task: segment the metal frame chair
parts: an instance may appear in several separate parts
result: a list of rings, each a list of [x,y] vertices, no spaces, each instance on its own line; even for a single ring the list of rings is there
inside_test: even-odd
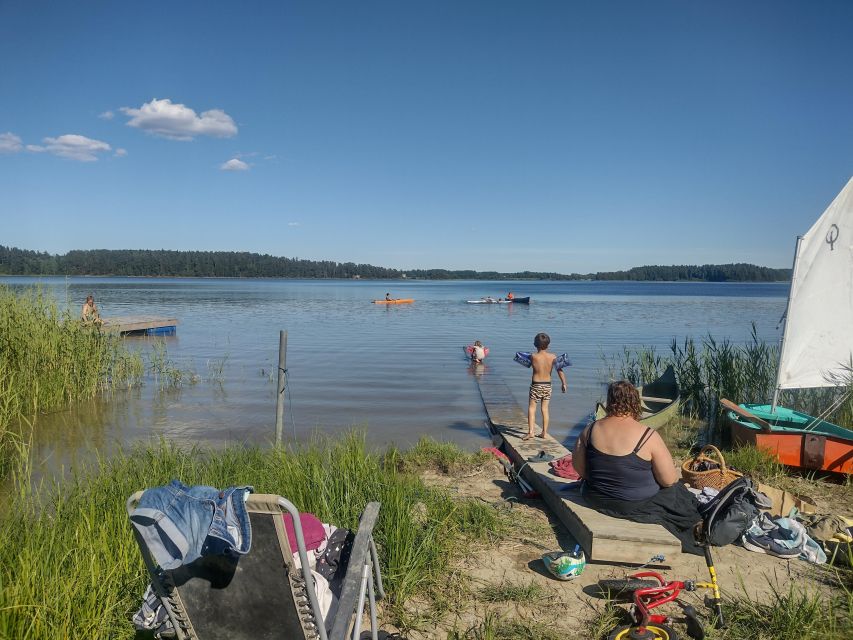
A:
[[[337,609],[332,620],[323,620],[315,590],[298,511],[292,503],[281,496],[269,494],[250,494],[246,504],[253,530],[252,551],[238,559],[221,556],[205,556],[190,564],[171,570],[163,570],[156,565],[136,529],[132,527],[155,591],[160,598],[174,626],[177,640],[188,640],[300,638],[307,640],[343,640],[350,635],[355,640],[361,636],[361,621],[367,599],[371,624],[371,638],[377,640],[376,600],[384,597],[377,551],[372,535],[381,504],[369,502],[361,516],[343,580]],[[281,515],[286,512],[292,516],[301,568],[296,568]],[[132,512],[144,492],[138,491],[125,502],[128,514]]]

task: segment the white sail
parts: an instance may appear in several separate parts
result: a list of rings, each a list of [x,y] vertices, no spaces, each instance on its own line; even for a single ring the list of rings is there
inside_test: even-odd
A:
[[[837,382],[831,381],[832,375],[844,375],[844,364],[850,364],[853,351],[853,177],[799,243],[795,262],[778,375],[777,387],[782,389],[836,386]]]

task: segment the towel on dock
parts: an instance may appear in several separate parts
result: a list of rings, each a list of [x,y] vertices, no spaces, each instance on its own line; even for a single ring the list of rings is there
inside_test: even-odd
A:
[[[554,474],[560,477],[572,480],[577,480],[581,478],[573,466],[572,458],[572,454],[570,453],[561,458],[551,461],[549,464]]]

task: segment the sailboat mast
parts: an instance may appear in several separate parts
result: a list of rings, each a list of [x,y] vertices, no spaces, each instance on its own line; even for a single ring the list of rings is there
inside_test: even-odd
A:
[[[800,248],[803,238],[803,236],[798,235],[796,241],[793,261],[791,282],[783,323],[783,333],[780,341],[779,354],[777,365],[777,373],[771,407],[771,413],[775,413],[778,402],[780,388],[781,368],[786,336],[788,328],[788,315],[790,311],[791,301],[791,294],[793,291],[797,275],[797,267]]]

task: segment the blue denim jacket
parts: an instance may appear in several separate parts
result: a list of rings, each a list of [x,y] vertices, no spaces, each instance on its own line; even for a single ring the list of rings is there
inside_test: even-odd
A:
[[[245,496],[254,490],[251,486],[231,487],[221,491],[213,487],[199,486],[189,487],[174,479],[169,485],[145,490],[136,508],[130,515],[131,522],[145,542],[155,562],[164,569],[173,569],[192,562],[203,555],[236,553],[247,554],[251,547],[251,527],[245,504]]]

